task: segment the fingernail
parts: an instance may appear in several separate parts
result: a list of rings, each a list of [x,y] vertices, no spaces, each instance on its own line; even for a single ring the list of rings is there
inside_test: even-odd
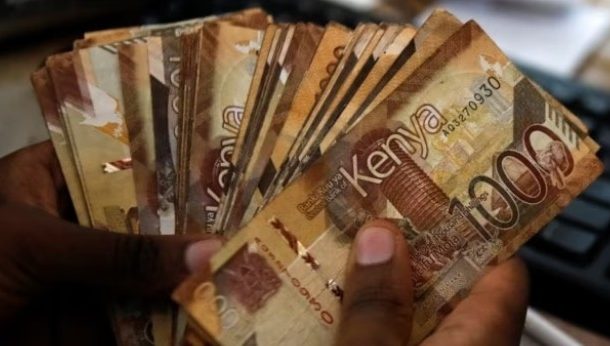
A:
[[[358,264],[366,266],[380,264],[387,262],[393,257],[395,246],[393,232],[387,229],[379,227],[372,227],[362,230],[357,236],[356,243],[356,259]]]
[[[217,239],[207,239],[190,244],[187,248],[185,252],[185,259],[188,270],[193,273],[200,271],[207,267],[208,263],[210,259],[222,246],[222,242]]]

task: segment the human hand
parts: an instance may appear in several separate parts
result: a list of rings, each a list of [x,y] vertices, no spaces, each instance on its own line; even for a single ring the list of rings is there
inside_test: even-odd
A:
[[[0,202],[26,204],[43,210],[53,215],[58,216],[66,214],[70,208],[70,201],[65,182],[62,174],[60,165],[51,142],[47,141],[21,149],[1,159],[0,160]]]
[[[57,160],[50,142],[46,142],[19,151],[0,160],[0,345],[107,345],[115,343],[107,315],[107,304],[111,297],[167,298],[171,292],[189,273],[205,271],[208,259],[220,246],[220,241],[213,238],[122,235],[80,227],[52,216],[62,215],[70,204]]]
[[[175,287],[191,273],[206,271],[208,258],[221,246],[220,240],[173,236],[150,236],[124,235],[84,228],[51,216],[34,208],[16,205],[1,205],[0,210],[0,345],[81,345],[85,339],[88,345],[106,345],[114,343],[106,312],[106,303],[113,297],[167,298]]]
[[[349,272],[346,280],[341,322],[337,336],[337,346],[358,345],[406,345],[409,339],[413,315],[413,294],[410,274],[411,270],[407,245],[399,230],[391,223],[384,221],[375,221],[365,226],[358,234],[349,261]],[[440,324],[421,344],[425,346],[462,345],[518,345],[526,313],[528,296],[528,283],[526,269],[523,263],[517,259],[512,259],[492,269],[475,284],[470,293]]]

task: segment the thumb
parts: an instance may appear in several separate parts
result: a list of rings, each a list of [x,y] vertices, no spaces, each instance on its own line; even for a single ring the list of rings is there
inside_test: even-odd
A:
[[[192,272],[206,270],[208,260],[221,245],[220,240],[213,238],[170,236],[149,236],[127,235],[83,228],[56,218],[32,208],[6,205],[0,208],[0,266],[3,270],[0,281],[0,303],[6,307],[13,305],[16,311],[34,295],[55,286],[72,284],[93,287],[118,294],[154,297],[168,294],[185,278]]]
[[[411,271],[408,250],[405,240],[396,226],[389,222],[378,220],[365,225],[357,235],[350,256],[342,309],[342,318],[337,337],[337,345],[399,345],[406,344],[411,330],[412,314],[412,285],[410,275]]]

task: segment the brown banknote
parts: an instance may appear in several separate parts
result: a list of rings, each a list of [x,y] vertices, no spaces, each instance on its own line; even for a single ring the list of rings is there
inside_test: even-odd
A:
[[[183,132],[191,138],[188,147],[187,166],[184,173],[185,186],[189,188],[184,194],[186,201],[186,229],[187,233],[211,232],[219,202],[228,182],[230,171],[230,157],[234,147],[237,134],[240,128],[245,104],[257,59],[257,55],[262,43],[263,31],[259,29],[234,25],[227,23],[215,23],[204,26],[199,35],[198,74],[195,78],[197,84],[192,103],[184,110],[190,113],[185,117],[192,118],[189,133]]]
[[[116,55],[99,48],[50,57],[47,64],[60,105],[61,112],[80,176],[86,201],[89,206],[92,226],[125,233],[134,231],[128,222],[129,216],[136,214],[135,191],[131,170],[131,159],[127,131],[122,112],[122,98],[118,73],[118,60]],[[96,60],[100,62],[93,67],[91,63]]]
[[[375,29],[369,38],[363,37],[356,45],[351,53],[346,56],[346,65],[342,72],[335,72],[339,75],[333,87],[328,90],[328,96],[324,101],[319,104],[319,123],[315,126],[313,131],[304,140],[304,146],[299,152],[295,160],[303,161],[309,154],[312,147],[317,147],[322,137],[328,130],[336,120],[339,113],[339,109],[349,102],[355,90],[367,76],[375,62],[373,55],[374,51],[380,46],[384,48],[394,37],[397,34],[400,27],[397,25],[383,25]]]
[[[139,233],[135,191],[131,169],[131,158],[128,144],[129,140],[122,111],[122,97],[118,69],[118,58],[114,52],[98,47],[87,50],[59,55],[48,59],[47,66],[57,98],[62,119],[63,128],[68,138],[91,218],[91,226],[122,233]],[[118,343],[122,345],[150,345],[147,329],[151,328],[150,311],[140,300],[129,303],[113,303],[111,309]],[[98,64],[93,63],[99,59]]]
[[[181,146],[178,199],[183,204],[179,207],[181,214],[178,224],[181,232],[211,232],[215,220],[219,202],[229,178],[230,169],[229,160],[235,146],[235,138],[239,130],[258,51],[262,42],[263,30],[269,25],[268,21],[255,20],[238,24],[222,22],[206,25],[193,37],[185,37],[186,41],[190,41],[184,53],[196,57],[184,67],[188,71],[183,83],[185,98]]]
[[[155,145],[155,138],[149,70],[147,44],[130,44],[118,46],[119,75],[120,79],[120,88],[124,102],[124,117],[129,137],[129,148],[131,152],[132,166],[132,174],[134,182],[138,212],[138,229],[141,234],[160,234],[159,216],[157,213],[158,205]]]
[[[31,79],[48,131],[61,167],[62,172],[76,213],[79,224],[87,227],[91,225],[89,214],[77,168],[67,134],[65,130],[58,103],[50,77],[46,68],[42,68],[32,74]]]
[[[226,189],[220,197],[218,204],[219,205],[213,228],[217,232],[223,232],[225,228],[231,208],[231,201],[235,193],[236,185],[234,182],[238,180],[238,176],[232,173],[235,167],[242,167],[248,159],[247,153],[252,149],[247,146],[246,140],[249,130],[247,125],[251,124],[255,126],[259,124],[252,121],[253,116],[257,108],[258,103],[258,99],[262,98],[266,91],[266,81],[273,61],[276,56],[276,51],[283,43],[283,39],[286,35],[286,31],[287,27],[273,24],[265,28],[259,51],[258,57],[255,60],[254,68],[251,72],[251,77],[249,86],[240,116],[240,125],[235,137],[231,153],[229,160],[226,164],[228,168],[226,171]],[[242,154],[243,150],[247,154]]]
[[[220,224],[220,230],[225,234],[230,234],[239,228],[244,209],[244,201],[260,201],[262,196],[252,195],[251,191],[246,191],[245,181],[248,168],[256,160],[260,150],[260,145],[271,122],[272,114],[267,116],[268,112],[273,112],[282,90],[282,85],[278,85],[288,49],[297,38],[295,36],[296,24],[280,25],[274,35],[273,43],[270,48],[265,64],[257,64],[257,68],[263,69],[259,75],[256,70],[253,74],[261,76],[261,81],[259,86],[251,92],[244,111],[244,119],[237,137],[235,154],[231,156],[232,166],[232,171],[230,183],[225,200],[223,202],[224,206],[221,218],[227,221]]]
[[[238,25],[256,23],[262,24],[270,22],[272,19],[265,11],[259,8],[252,8],[241,11],[228,13],[220,16],[215,15],[172,23],[164,24],[158,24],[103,30],[85,33],[84,38],[74,42],[74,48],[80,49],[98,45],[106,45],[112,47],[131,42],[135,43],[139,42],[142,43],[147,36],[180,36],[186,31],[199,27],[204,23],[214,21],[226,21]]]
[[[114,46],[117,50],[121,80],[121,89],[124,101],[124,110],[125,122],[129,133],[133,175],[138,210],[137,227],[140,234],[175,234],[174,199],[175,170],[172,149],[174,134],[171,127],[177,116],[176,102],[179,56],[177,56],[179,38],[173,36],[146,36],[145,43],[127,42]],[[175,338],[179,338],[180,332],[174,324],[178,313],[166,302],[158,302],[148,307],[154,345],[171,345]]]
[[[166,345],[164,344],[155,342],[155,332],[149,309],[144,301],[137,299],[122,299],[115,302],[109,306],[109,313],[113,330],[117,344],[120,346],[145,346]]]
[[[374,53],[383,51],[399,32],[401,26],[391,25],[384,28],[379,28],[370,39],[364,40],[360,46],[355,46],[353,52],[356,63],[352,66],[347,66],[345,77],[336,81],[338,87],[333,95],[328,95],[329,104],[320,119],[319,124],[331,124],[335,121],[338,110],[343,108],[350,100],[358,86],[367,78],[379,55]],[[233,208],[237,210],[241,209],[246,211],[232,214],[231,219],[241,219],[241,226],[245,225],[254,215],[262,205],[264,201],[259,198],[252,198],[252,193],[259,184],[263,169],[268,165],[269,153],[254,146],[254,152],[259,154],[249,160],[250,172],[246,172],[244,176],[246,183],[244,188],[245,192],[241,199],[233,200]],[[318,126],[309,138],[304,140],[308,141],[320,135],[329,126]],[[264,196],[265,190],[259,193]]]
[[[255,137],[252,154],[243,172],[235,172],[234,174],[243,173],[243,178],[238,183],[241,190],[241,196],[237,196],[233,204],[234,211],[230,218],[241,219],[241,226],[249,221],[258,209],[275,173],[269,162],[271,153],[277,142],[278,135],[284,125],[290,104],[294,99],[296,91],[304,76],[322,36],[323,28],[311,24],[297,24],[294,31],[294,35],[284,54],[277,62],[278,68],[276,85],[270,100],[262,117],[263,123],[258,131],[250,134]]]
[[[147,37],[148,67],[152,107],[152,120],[154,135],[154,144],[156,180],[156,192],[157,192],[155,209],[159,219],[159,230],[161,234],[175,234],[175,187],[177,163],[177,122],[180,115],[179,84],[181,55],[180,38],[175,36]]]
[[[273,172],[273,176],[265,194],[265,200],[272,196],[281,172],[288,161],[289,153],[316,102],[326,87],[330,78],[343,54],[345,48],[352,36],[352,32],[338,24],[332,23],[327,26],[305,75],[290,105],[286,119],[270,156],[270,160],[268,165]]]
[[[345,128],[356,111],[364,102],[367,96],[374,93],[374,88],[380,83],[384,76],[397,61],[412,40],[416,32],[414,28],[410,26],[403,26],[393,39],[389,44],[380,44],[373,53],[370,70],[362,81],[360,85],[356,85],[357,90],[354,90],[349,102],[345,102],[338,108],[339,114],[320,143],[320,151],[323,152],[334,143],[334,141],[338,135]]]
[[[212,278],[192,276],[174,294],[204,335],[219,343],[229,345],[258,344],[331,344],[338,322],[346,260],[354,234],[365,221],[379,217],[396,219],[411,247],[415,306],[411,343],[420,342],[463,297],[488,264],[500,262],[510,256],[596,178],[603,168],[595,153],[597,147],[579,122],[521,74],[477,24],[471,21],[454,34],[429,57],[416,51],[410,59],[417,62],[417,66],[389,97],[368,114],[292,184],[272,201],[212,259]]]
[[[319,148],[320,144],[327,134],[337,122],[339,117],[348,104],[354,104],[358,101],[353,99],[357,90],[361,87],[364,81],[368,79],[380,56],[381,52],[386,50],[388,46],[394,39],[402,27],[397,25],[391,25],[386,28],[379,40],[372,40],[362,54],[358,57],[359,63],[355,66],[353,74],[356,76],[345,81],[341,86],[338,93],[330,104],[321,121],[324,125],[318,127],[308,140],[306,145],[299,154],[298,159],[299,164],[294,173],[298,174],[319,156]]]
[[[246,25],[264,25],[270,21],[271,17],[261,9],[255,8],[218,16],[212,16],[175,23],[106,30],[85,34],[85,39],[75,42],[75,47],[82,48],[98,45],[104,45],[105,49],[116,52],[119,46],[127,44],[146,43],[150,45],[151,59],[162,59],[163,64],[151,64],[151,73],[157,72],[152,82],[155,115],[155,125],[157,154],[158,202],[161,226],[164,234],[173,233],[175,221],[174,217],[175,209],[175,192],[174,188],[175,170],[178,166],[178,150],[177,136],[179,132],[180,102],[178,89],[179,89],[181,41],[178,37],[195,30],[204,23],[217,20]],[[163,111],[162,101],[167,101],[167,115]],[[161,50],[155,49],[159,47],[158,41],[150,39],[154,37],[161,40]],[[163,129],[166,122],[167,129]]]
[[[192,53],[199,51],[201,35],[198,30],[181,36],[180,39],[181,58],[180,65],[180,77],[178,97],[180,117],[177,120],[178,141],[177,142],[177,156],[178,162],[176,170],[177,175],[175,183],[175,217],[176,219],[175,230],[177,234],[183,234],[186,226],[186,208],[188,192],[188,177],[186,168],[189,162],[189,154],[187,150],[190,146],[191,136],[187,135],[190,131],[189,127],[192,121],[192,111],[194,96],[197,89],[198,64],[199,60],[197,55]]]
[[[359,58],[371,52],[374,47],[383,34],[384,29],[375,24],[369,23],[359,24],[354,31],[354,35],[346,47],[341,58],[328,81],[328,82],[312,110],[308,116],[303,128],[300,132],[288,155],[288,162],[283,168],[278,179],[281,184],[296,171],[302,156],[301,154],[308,146],[313,137],[323,128],[331,124],[323,121],[327,118],[327,112],[332,103],[337,99],[338,91],[348,84],[347,80],[353,77],[352,70],[356,69],[356,65],[362,65],[363,61]]]
[[[277,136],[271,126],[281,127],[285,118],[285,114],[276,112],[280,102],[288,103],[293,99],[296,87],[286,90],[288,83],[296,86],[304,74],[294,74],[295,63],[302,63],[302,71],[307,67],[319,39],[313,41],[309,40],[309,47],[305,46],[310,31],[315,30],[314,34],[319,37],[322,28],[304,24],[288,25],[279,39],[269,64],[265,65],[266,72],[260,95],[255,98],[254,107],[249,123],[244,123],[244,147],[240,154],[244,160],[237,156],[233,156],[234,166],[232,185],[227,202],[229,209],[225,216],[229,223],[223,226],[223,233],[228,236],[242,225],[250,220],[262,200],[262,194],[257,187],[271,151],[275,144]],[[310,52],[309,56],[303,52]]]
[[[334,141],[347,132],[365,115],[369,112],[397,88],[397,86],[409,76],[417,65],[417,61],[410,61],[410,57],[417,51],[423,58],[429,56],[452,34],[459,29],[461,23],[451,14],[443,10],[436,10],[426,21],[418,31],[416,35],[393,63],[391,67],[380,77],[372,76],[371,82],[375,79],[379,78],[378,82],[363,100],[355,100],[344,109],[345,112],[353,112],[348,119],[347,126],[342,123],[344,119],[339,118],[336,122],[330,125],[330,130],[334,130],[338,135],[327,139],[327,144]],[[286,169],[284,179],[276,188],[277,193],[302,173],[322,153],[329,149],[328,145],[322,147],[314,145],[302,160],[292,160],[293,167]]]

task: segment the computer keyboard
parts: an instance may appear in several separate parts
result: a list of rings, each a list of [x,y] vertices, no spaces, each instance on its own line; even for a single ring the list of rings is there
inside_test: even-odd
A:
[[[539,308],[598,332],[610,336],[610,325],[605,318],[600,320],[599,314],[610,310],[610,95],[587,87],[572,81],[562,80],[522,66],[521,70],[548,91],[582,120],[590,130],[591,135],[600,145],[599,157],[604,162],[605,168],[603,175],[575,200],[553,221],[549,224],[518,253],[527,263],[531,275],[531,304]]]

